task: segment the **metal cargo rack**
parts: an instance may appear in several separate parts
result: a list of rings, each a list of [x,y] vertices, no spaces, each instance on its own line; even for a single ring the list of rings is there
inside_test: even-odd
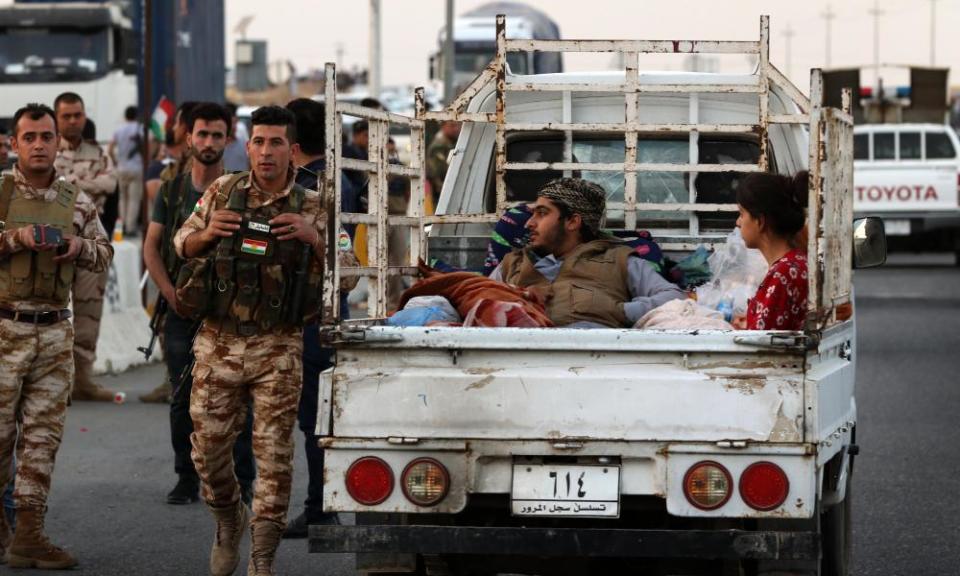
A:
[[[621,172],[625,176],[623,203],[608,203],[608,209],[624,210],[624,229],[635,229],[638,211],[687,214],[687,234],[667,239],[662,245],[665,250],[687,250],[697,245],[723,242],[723,237],[701,234],[698,213],[737,212],[737,204],[698,204],[694,182],[696,174],[711,172],[760,172],[769,170],[768,129],[777,124],[809,125],[809,150],[810,190],[808,219],[809,245],[810,269],[809,328],[816,329],[836,320],[834,307],[849,300],[852,216],[852,120],[849,91],[844,93],[844,110],[823,108],[821,70],[812,70],[809,99],[769,62],[769,16],[760,17],[759,41],[647,40],[515,40],[506,38],[505,16],[496,17],[496,55],[489,65],[442,111],[426,111],[422,87],[416,90],[416,118],[410,118],[335,101],[336,74],[332,63],[326,66],[327,158],[331,159],[325,178],[327,205],[338,223],[366,223],[369,228],[369,260],[376,265],[356,268],[337,268],[332,252],[328,262],[335,273],[328,275],[325,293],[330,324],[339,322],[338,292],[340,276],[365,276],[376,279],[370,290],[368,310],[372,319],[386,316],[386,284],[388,276],[415,276],[417,258],[426,259],[427,227],[433,224],[492,223],[509,207],[505,178],[507,171],[554,170],[569,174],[575,170]],[[424,122],[447,120],[495,124],[496,213],[424,215]],[[639,55],[668,53],[757,55],[756,83],[674,84],[649,84],[639,82]],[[624,82],[615,84],[579,82],[543,84],[516,79],[508,75],[506,53],[531,51],[575,53],[611,53],[620,55],[624,64]],[[700,94],[756,93],[759,109],[757,124],[710,124],[699,122]],[[699,134],[744,135],[759,142],[759,157],[755,164],[699,164]],[[507,133],[562,131],[564,134],[562,162],[507,162]],[[511,92],[561,92],[563,118],[561,122],[513,123],[507,121],[507,96]],[[625,106],[624,122],[578,123],[572,121],[572,93],[622,93]],[[687,202],[655,203],[637,201],[637,180],[640,172],[689,173]],[[637,161],[637,139],[643,133],[686,134],[690,142],[688,163],[650,163]],[[605,163],[575,162],[572,151],[574,133],[623,133],[625,148],[624,161]],[[687,94],[690,110],[687,123],[640,123],[640,94]],[[369,214],[340,214],[340,173],[344,169],[369,171]],[[376,154],[368,162],[341,158],[341,130],[343,114],[368,120],[371,150]],[[410,127],[413,156],[409,168],[387,162],[386,143],[390,123]],[[412,185],[407,215],[387,215],[387,175],[408,177]],[[410,227],[409,262],[404,266],[389,266],[387,260],[387,226]],[[493,113],[468,112],[471,101],[492,82],[496,89],[496,107]],[[770,91],[775,86],[797,107],[798,113],[770,114]],[[331,226],[330,241],[336,235]]]

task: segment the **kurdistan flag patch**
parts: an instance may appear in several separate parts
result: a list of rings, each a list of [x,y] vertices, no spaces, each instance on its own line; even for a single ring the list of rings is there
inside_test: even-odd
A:
[[[247,238],[244,238],[241,245],[240,250],[243,253],[260,256],[264,256],[266,253],[268,245],[268,241],[264,241]]]

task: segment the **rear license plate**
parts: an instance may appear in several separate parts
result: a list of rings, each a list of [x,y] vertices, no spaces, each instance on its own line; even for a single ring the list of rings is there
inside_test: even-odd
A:
[[[577,517],[619,517],[620,480],[620,467],[608,465],[561,465],[539,464],[514,464],[511,503],[512,514],[520,516]]]
[[[892,219],[888,220],[884,220],[885,234],[891,236],[908,236],[911,232],[911,222],[907,219]]]

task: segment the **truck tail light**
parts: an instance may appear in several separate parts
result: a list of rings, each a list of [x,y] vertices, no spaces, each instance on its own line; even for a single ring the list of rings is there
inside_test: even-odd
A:
[[[689,502],[694,506],[703,510],[714,510],[725,504],[729,499],[732,493],[732,479],[727,469],[717,462],[709,461],[701,461],[690,468],[684,476],[683,485],[684,494]]]
[[[763,461],[752,464],[745,469],[740,478],[739,489],[741,497],[746,504],[759,511],[767,511],[777,508],[785,501],[789,491],[789,481],[783,470],[774,463]]]
[[[401,484],[404,494],[408,500],[419,506],[431,506],[437,504],[446,496],[450,484],[448,471],[441,463],[431,458],[417,458],[406,466],[401,477]]]
[[[379,504],[386,500],[392,492],[394,483],[393,472],[387,463],[378,457],[367,456],[354,461],[346,472],[346,488],[351,497],[359,503],[370,506]]]

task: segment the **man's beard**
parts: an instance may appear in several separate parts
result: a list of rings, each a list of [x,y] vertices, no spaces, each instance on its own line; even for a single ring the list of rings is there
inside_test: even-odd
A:
[[[538,256],[543,257],[553,254],[563,245],[566,237],[566,231],[561,222],[553,228],[547,232],[540,234],[540,243],[532,249]]]
[[[195,153],[194,158],[201,163],[206,166],[210,166],[216,164],[221,161],[223,154],[223,150],[216,152],[211,158],[208,151],[198,152],[200,153]]]

